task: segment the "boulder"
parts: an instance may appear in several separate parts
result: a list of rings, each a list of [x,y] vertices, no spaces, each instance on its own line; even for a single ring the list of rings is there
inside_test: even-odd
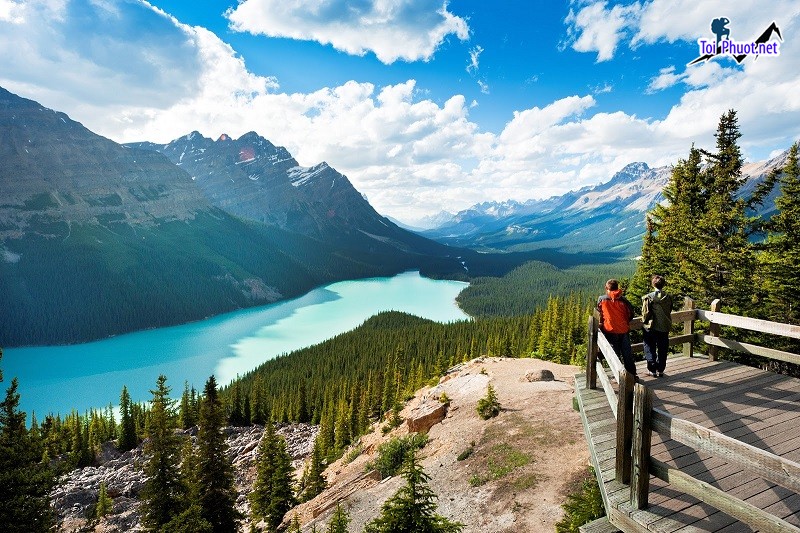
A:
[[[530,382],[549,381],[553,381],[555,378],[553,373],[549,370],[545,369],[539,370],[533,370],[526,373],[524,380]]]
[[[424,403],[413,409],[407,418],[406,421],[409,432],[416,432],[427,433],[432,426],[440,422],[445,418],[447,411],[447,405],[441,403],[437,400],[433,400]]]

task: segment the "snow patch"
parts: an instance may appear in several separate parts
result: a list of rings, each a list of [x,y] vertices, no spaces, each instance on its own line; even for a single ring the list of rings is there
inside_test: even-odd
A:
[[[292,186],[299,187],[306,184],[328,167],[320,165],[313,167],[303,167],[299,166],[288,169],[288,175],[291,181]]]

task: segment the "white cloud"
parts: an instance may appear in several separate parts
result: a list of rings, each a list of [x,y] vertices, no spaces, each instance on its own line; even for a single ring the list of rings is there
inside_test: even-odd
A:
[[[635,3],[628,6],[615,5],[608,9],[606,1],[598,1],[582,7],[576,12],[571,9],[565,21],[568,25],[568,41],[573,49],[580,52],[597,52],[597,61],[600,62],[612,59],[619,43],[625,37],[626,31],[636,20],[639,14],[639,4]]]
[[[686,78],[686,74],[675,74],[675,66],[670,66],[660,69],[659,75],[651,79],[646,91],[647,93],[651,94],[674,86],[678,83]]]
[[[245,0],[226,12],[232,29],[243,32],[318,42],[349,54],[363,55],[371,50],[382,63],[390,64],[398,60],[410,61],[429,60],[448,35],[454,35],[463,42],[469,38],[469,28],[465,20],[447,11],[447,2],[440,0],[314,0]]]
[[[466,71],[471,74],[474,74],[479,68],[479,56],[484,50],[481,46],[477,46],[469,51],[470,61],[466,67]]]
[[[482,94],[486,94],[486,95],[490,94],[490,88],[488,84],[483,80],[477,80],[477,83],[479,87]]]

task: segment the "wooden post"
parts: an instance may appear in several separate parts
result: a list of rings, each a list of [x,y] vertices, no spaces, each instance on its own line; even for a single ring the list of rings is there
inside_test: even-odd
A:
[[[634,375],[623,369],[620,373],[617,415],[616,438],[615,477],[616,481],[626,484],[630,483],[631,467],[631,439],[633,423],[633,390],[635,382]]]
[[[630,500],[632,506],[637,509],[645,509],[648,505],[649,481],[649,469],[651,442],[651,428],[652,394],[650,389],[638,383],[634,385],[631,473]]]
[[[709,336],[720,337],[720,324],[712,322],[711,321],[709,329]],[[709,345],[708,350],[709,360],[716,361],[718,356],[719,347],[714,345]],[[719,312],[721,308],[721,299],[716,299],[711,302],[710,311],[715,312]]]
[[[684,335],[694,335],[694,315],[692,318],[684,321]],[[693,350],[694,340],[683,343],[683,355],[689,357],[693,357]],[[684,305],[682,310],[691,310],[695,308],[694,301],[688,296],[684,298]]]
[[[596,384],[597,374],[596,365],[598,348],[597,343],[598,324],[594,316],[590,316],[588,320],[588,349],[587,358],[586,379],[587,387],[590,389],[596,389]]]

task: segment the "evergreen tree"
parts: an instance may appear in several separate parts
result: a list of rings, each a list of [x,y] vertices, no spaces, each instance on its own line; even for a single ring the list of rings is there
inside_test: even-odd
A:
[[[198,449],[197,496],[202,518],[210,524],[214,533],[224,533],[236,531],[238,520],[242,517],[235,507],[237,496],[234,485],[233,468],[227,453],[227,445],[223,431],[223,426],[225,419],[224,409],[218,394],[215,377],[211,376],[206,383],[200,409],[199,428],[197,439]]]
[[[120,401],[120,434],[118,444],[118,449],[124,452],[132,449],[136,447],[138,443],[136,431],[136,423],[134,415],[130,396],[126,386],[123,386]]]
[[[157,380],[156,389],[150,391],[152,395],[150,415],[147,431],[148,438],[144,450],[148,460],[145,466],[146,481],[141,494],[143,513],[143,523],[150,529],[154,531],[171,521],[173,517],[183,511],[187,490],[179,468],[181,456],[181,440],[175,433],[175,422],[174,401],[169,398],[170,388],[166,384],[166,377],[161,374]]]
[[[20,397],[17,391],[19,382],[14,377],[0,406],[0,522],[4,531],[11,533],[32,533],[49,531],[53,520],[48,498],[49,492],[54,482],[54,476],[47,464],[41,462],[42,450],[31,445],[26,426],[26,414],[18,409]],[[2,382],[2,373],[0,369],[0,382]],[[2,358],[2,349],[0,349],[0,361]]]
[[[95,506],[94,515],[95,518],[101,518],[113,512],[113,501],[108,494],[106,484],[105,482],[101,482],[99,489],[98,498],[97,502]]]
[[[296,513],[293,517],[289,527],[287,531],[287,533],[301,533],[301,525],[297,514]]]
[[[348,533],[347,527],[350,521],[347,511],[342,507],[341,502],[337,502],[337,504],[328,527],[327,533]]]
[[[268,508],[268,517],[267,522],[276,530],[282,521],[284,516],[297,502],[293,492],[293,470],[291,464],[291,458],[288,453],[286,441],[282,437],[278,437],[275,459],[275,466],[271,481],[271,495]]]
[[[257,462],[257,477],[250,498],[251,506],[254,517],[265,520],[271,529],[277,528],[286,512],[297,503],[292,490],[292,477],[291,458],[287,452],[285,440],[276,434],[272,423],[267,423],[258,449]]]
[[[766,300],[766,319],[793,324],[800,324],[800,167],[798,163],[798,146],[796,142],[791,148],[779,179],[780,194],[774,203],[778,211],[767,224],[768,234],[763,246],[764,250],[760,257],[760,268]]]
[[[429,477],[418,462],[415,453],[410,453],[407,457],[402,474],[406,481],[406,485],[384,503],[381,513],[377,518],[367,524],[364,533],[456,533],[462,531],[464,524],[453,522],[436,513],[436,496],[428,485]]]
[[[315,440],[312,450],[311,458],[304,484],[304,488],[301,497],[301,501],[309,501],[322,492],[326,486],[326,481],[322,474],[325,468],[319,435]]]
[[[716,153],[706,155],[709,160],[708,175],[707,210],[697,223],[700,236],[698,253],[704,260],[698,276],[700,300],[707,304],[714,298],[720,298],[729,311],[735,314],[745,314],[752,297],[752,273],[754,269],[754,253],[749,241],[750,225],[745,213],[746,200],[738,196],[744,181],[741,171],[744,161],[737,141],[741,136],[735,111],[731,110],[721,116],[716,135]]]
[[[196,394],[194,387],[190,389],[188,381],[185,381],[184,386],[184,390],[181,397],[179,412],[179,416],[181,427],[184,429],[188,429],[196,425],[197,425],[197,417]]]
[[[490,383],[487,387],[487,395],[479,400],[476,409],[480,417],[485,420],[496,416],[500,413],[501,405],[497,398],[497,396],[493,386]]]

